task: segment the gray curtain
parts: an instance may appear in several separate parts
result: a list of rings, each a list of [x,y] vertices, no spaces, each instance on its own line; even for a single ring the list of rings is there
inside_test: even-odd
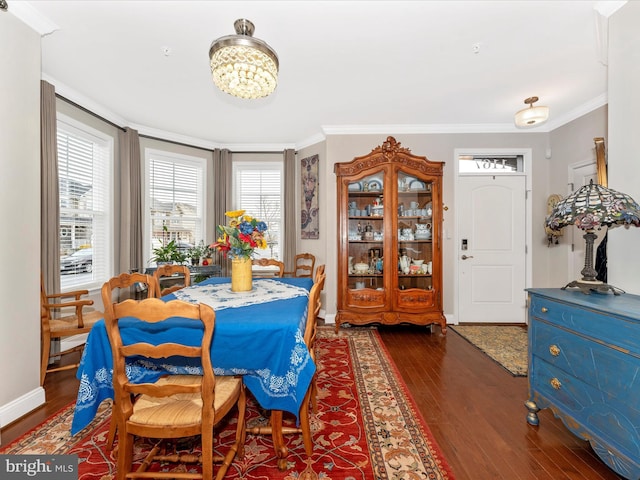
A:
[[[128,272],[132,270],[144,271],[142,251],[143,247],[142,234],[142,188],[140,148],[139,136],[137,130],[128,128],[118,132],[119,158],[119,177],[120,185],[118,218],[116,222],[120,229],[116,253],[116,270],[120,273]]]
[[[215,149],[213,152],[213,185],[215,185],[213,205],[213,243],[217,238],[217,233],[215,230],[217,226],[226,224],[225,212],[228,211],[231,204],[231,188],[232,174],[231,153],[226,149]],[[221,276],[230,276],[228,269],[229,262],[222,254],[216,253],[213,259],[213,263],[221,267]]]
[[[285,265],[285,270],[289,271],[293,270],[296,251],[296,234],[297,230],[296,203],[296,177],[295,150],[287,148],[284,152],[284,194],[283,219],[285,235],[283,240],[282,251],[282,260]]]
[[[56,293],[60,291],[59,209],[59,191],[58,176],[57,143],[56,99],[54,86],[45,81],[41,81],[41,232],[41,271],[43,276],[45,288],[49,293]]]

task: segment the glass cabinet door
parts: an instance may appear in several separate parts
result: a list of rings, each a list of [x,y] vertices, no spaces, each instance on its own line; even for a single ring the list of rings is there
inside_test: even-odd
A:
[[[367,288],[382,291],[384,286],[383,271],[384,239],[384,199],[383,190],[384,174],[380,172],[366,177],[358,181],[350,182],[348,186],[348,277],[347,288],[351,290],[359,290]]]
[[[433,227],[432,182],[407,173],[400,170],[397,177],[398,184],[397,193],[397,265],[395,269],[397,277],[397,286],[400,290],[413,289],[423,289],[428,290],[433,288],[432,280],[433,264]]]

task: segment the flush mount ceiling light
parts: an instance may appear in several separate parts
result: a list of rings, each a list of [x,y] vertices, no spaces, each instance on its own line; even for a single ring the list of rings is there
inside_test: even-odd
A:
[[[212,42],[209,53],[212,76],[215,85],[224,92],[240,98],[252,99],[269,96],[277,87],[277,78],[279,65],[278,58],[274,50],[265,42],[252,36],[255,29],[254,25],[251,21],[244,19],[239,19],[234,22],[236,34],[219,38]]]
[[[520,128],[527,128],[539,125],[543,123],[548,119],[549,113],[549,108],[545,106],[533,106],[533,104],[539,100],[535,95],[524,100],[524,103],[529,105],[529,107],[518,111],[515,115],[515,125]]]

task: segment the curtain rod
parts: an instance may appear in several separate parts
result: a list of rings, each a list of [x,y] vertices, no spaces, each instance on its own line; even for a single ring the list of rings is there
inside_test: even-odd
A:
[[[126,128],[116,124],[102,116],[57,93],[56,92],[56,97],[104,122],[122,131],[126,131]],[[198,149],[210,152],[212,151],[212,149],[175,141],[153,136],[143,134],[139,134],[139,137],[165,142],[181,146]],[[284,152],[284,150],[280,151],[228,151],[232,154],[266,154],[273,153],[275,154]],[[293,152],[296,154],[299,152],[295,151]]]
[[[57,93],[56,92],[56,97],[77,108],[114,127],[125,132],[125,128],[107,119],[79,104]]]
[[[183,146],[191,148],[203,150],[209,152],[213,151],[211,150],[213,149],[193,145],[189,144],[166,139],[149,135],[141,134],[139,134],[139,137],[154,140],[160,141],[173,144],[176,145]]]

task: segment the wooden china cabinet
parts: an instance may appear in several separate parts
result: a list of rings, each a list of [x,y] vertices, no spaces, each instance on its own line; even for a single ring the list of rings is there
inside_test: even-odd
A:
[[[424,157],[412,155],[408,148],[404,148],[391,136],[368,155],[354,158],[351,162],[337,163],[333,169],[337,177],[338,207],[338,303],[336,321],[336,332],[343,323],[358,325],[374,323],[389,325],[408,323],[420,325],[440,324],[442,332],[446,334],[446,323],[442,303],[442,179],[444,163],[431,161]]]

